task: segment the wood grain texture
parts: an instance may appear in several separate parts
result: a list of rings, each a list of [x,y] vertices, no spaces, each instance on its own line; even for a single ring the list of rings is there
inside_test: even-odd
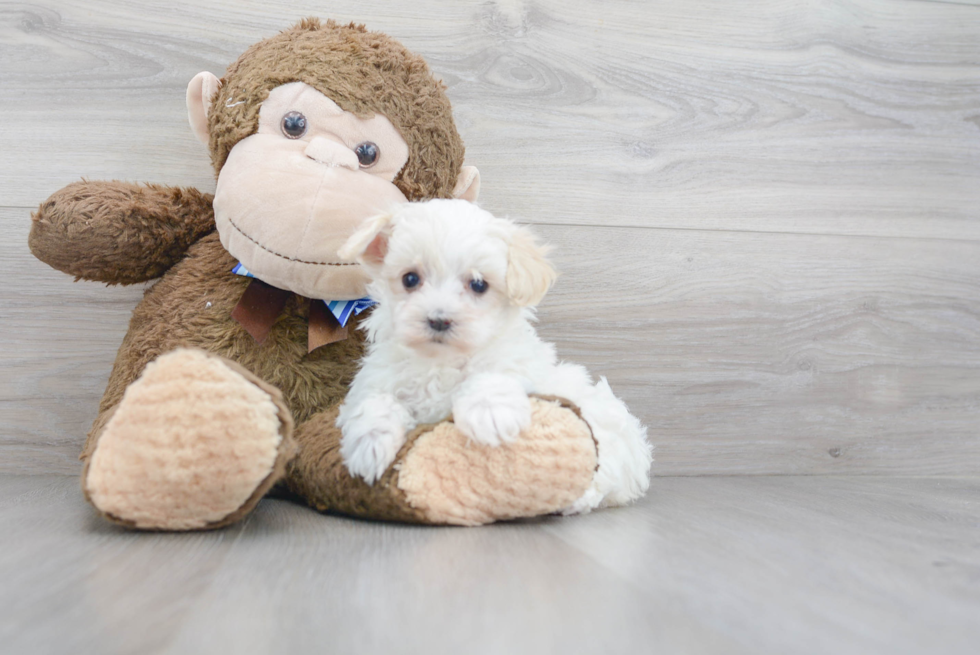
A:
[[[556,261],[564,273],[539,310],[541,335],[557,343],[562,357],[587,365],[596,375],[604,375],[650,429],[658,475],[866,473],[889,474],[975,474],[980,468],[977,409],[980,399],[980,242],[592,227],[537,226],[538,231],[556,246]],[[0,290],[3,376],[0,392],[5,428],[0,439],[0,471],[76,472],[78,453],[141,288],[106,288],[97,283],[76,282],[34,260],[24,248],[29,218],[25,210],[0,210],[0,278],[21,282]]]
[[[979,238],[980,166],[980,7],[966,3],[771,0],[744,5],[723,1],[692,3],[659,0],[652,2],[442,2],[427,0],[401,6],[348,1],[330,3],[333,18],[364,21],[397,37],[425,56],[448,84],[471,161],[483,170],[486,206],[541,222],[784,232]],[[65,0],[48,3],[27,2],[0,7],[0,134],[2,206],[31,206],[77,177],[133,179],[211,187],[208,161],[188,130],[182,101],[186,82],[201,69],[221,72],[246,46],[305,15],[324,13],[323,3],[275,0],[229,2]]]
[[[80,472],[79,449],[94,418],[117,351],[128,326],[130,315],[143,293],[143,284],[130,287],[107,287],[98,283],[78,282],[36,260],[26,246],[31,214],[26,210],[0,209],[0,276],[5,281],[0,292],[0,398],[0,470],[26,473],[47,472]]]
[[[80,498],[75,480],[59,476],[0,476],[0,651],[7,653],[304,653],[308,652],[461,653],[713,653],[972,654],[980,634],[980,532],[976,520],[980,490],[977,480],[819,477],[663,478],[655,480],[649,497],[636,506],[579,517],[546,519],[470,529],[386,525],[320,515],[284,501],[263,501],[247,522],[219,532],[172,535],[128,532],[102,522]]]
[[[594,373],[605,375],[647,425],[656,448],[656,469],[660,474],[869,472],[917,474],[974,474],[980,470],[980,275],[980,245],[974,242],[721,232],[542,226],[539,230],[555,243],[563,276],[540,310],[540,334],[558,343],[561,355],[587,364]]]
[[[558,343],[563,355],[603,374],[650,426],[660,475],[800,473],[969,474],[980,471],[980,252],[980,7],[969,4],[861,0],[817,4],[776,0],[745,6],[720,1],[700,3],[437,2],[408,5],[332,2],[333,18],[362,20],[394,35],[422,54],[447,82],[471,161],[484,173],[484,206],[536,225],[556,246],[564,276],[541,308],[541,333]],[[317,2],[61,1],[0,6],[0,154],[0,294],[2,471],[76,472],[76,457],[140,290],[76,283],[36,262],[25,249],[28,210],[56,188],[80,177],[143,180],[214,188],[207,158],[187,127],[183,97],[186,80],[202,69],[220,73],[247,45],[307,14],[323,14]]]

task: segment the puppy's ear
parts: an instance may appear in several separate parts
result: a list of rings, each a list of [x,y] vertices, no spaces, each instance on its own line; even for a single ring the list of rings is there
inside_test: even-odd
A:
[[[549,248],[536,243],[534,236],[528,229],[517,227],[509,234],[508,265],[506,276],[507,291],[512,302],[519,306],[533,306],[540,302],[557,277],[558,273],[546,257]]]
[[[388,242],[391,232],[391,223],[394,216],[390,212],[367,219],[339,250],[338,254],[340,258],[349,261],[357,261],[368,266],[380,266],[387,254]]]

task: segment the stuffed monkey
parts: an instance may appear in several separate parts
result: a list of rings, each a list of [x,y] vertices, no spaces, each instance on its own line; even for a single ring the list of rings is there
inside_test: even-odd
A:
[[[248,49],[220,80],[207,72],[194,77],[186,92],[192,131],[209,149],[218,182],[214,196],[191,189],[113,182],[77,182],[53,194],[32,217],[30,249],[42,261],[77,278],[127,285],[159,278],[134,311],[83,453],[83,494],[106,519],[139,529],[188,530],[220,527],[240,520],[272,489],[300,499],[319,510],[369,518],[424,523],[470,525],[557,512],[573,505],[592,485],[597,459],[592,433],[573,407],[559,399],[535,399],[532,427],[514,444],[492,449],[471,444],[448,421],[415,430],[386,474],[372,485],[349,475],[340,457],[336,414],[364,349],[364,336],[357,327],[367,307],[365,275],[358,265],[340,261],[336,252],[361,221],[399,202],[455,197],[475,200],[480,185],[477,170],[462,165],[464,151],[443,85],[432,77],[424,61],[387,36],[359,27],[309,19]]]

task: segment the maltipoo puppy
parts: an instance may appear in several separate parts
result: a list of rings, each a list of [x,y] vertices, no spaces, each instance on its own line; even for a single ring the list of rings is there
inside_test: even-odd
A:
[[[372,278],[368,291],[378,305],[364,323],[370,345],[336,421],[342,432],[341,453],[349,472],[371,484],[390,466],[407,435],[417,424],[438,422],[451,416],[459,430],[477,444],[493,448],[517,439],[530,422],[529,393],[560,396],[576,404],[593,431],[598,446],[598,469],[591,490],[566,511],[581,512],[600,506],[625,504],[641,496],[648,489],[651,452],[645,429],[612,392],[604,377],[596,385],[582,366],[558,361],[554,345],[541,341],[532,326],[533,310],[557,275],[529,230],[497,217],[464,200],[436,200],[403,205],[391,214],[371,219],[340,250],[341,257],[360,262]]]

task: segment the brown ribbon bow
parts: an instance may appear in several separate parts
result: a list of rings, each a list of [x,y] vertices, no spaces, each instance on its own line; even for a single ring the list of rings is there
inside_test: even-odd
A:
[[[272,286],[254,277],[250,282],[238,303],[232,312],[232,317],[260,344],[264,343],[293,292]],[[310,299],[308,318],[308,352],[311,353],[319,347],[346,339],[348,335],[347,327],[341,325],[322,300]]]

